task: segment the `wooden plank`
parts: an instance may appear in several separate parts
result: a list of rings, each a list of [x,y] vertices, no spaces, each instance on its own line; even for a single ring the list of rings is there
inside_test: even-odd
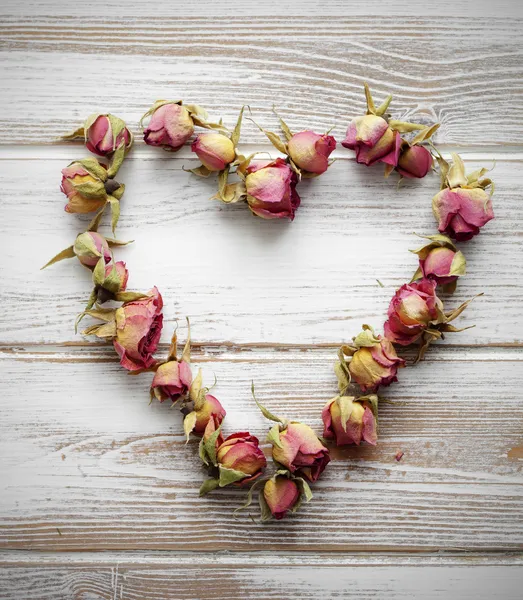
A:
[[[380,169],[366,169],[350,160],[339,160],[321,179],[300,183],[303,202],[294,222],[268,222],[252,217],[245,205],[225,206],[210,200],[216,182],[198,179],[181,169],[197,164],[186,157],[171,157],[144,147],[123,166],[120,179],[127,185],[118,237],[136,240],[133,245],[116,251],[117,257],[126,260],[131,273],[130,288],[145,290],[157,284],[165,299],[164,342],[170,338],[176,319],[191,318],[195,341],[219,343],[334,345],[351,338],[365,322],[381,328],[390,298],[398,286],[409,280],[416,267],[416,257],[407,251],[421,244],[412,232],[428,234],[436,230],[430,202],[439,185],[436,175],[419,182],[408,182],[398,192],[393,181],[383,181]],[[38,161],[40,150],[4,150],[1,155],[4,218],[0,225],[0,242],[4,258],[0,299],[9,308],[0,315],[0,340],[5,344],[81,342],[73,327],[75,317],[83,308],[90,290],[89,272],[72,259],[40,272],[41,265],[57,252],[72,243],[77,232],[87,227],[88,219],[63,212],[64,197],[59,190],[60,169],[81,152],[82,148],[65,146],[46,150]],[[520,320],[523,272],[520,256],[523,225],[518,177],[523,161],[500,154],[492,176],[496,182],[494,204],[496,216],[473,241],[460,245],[468,259],[468,274],[461,281],[454,298],[448,298],[448,307],[485,291],[458,320],[462,326],[476,325],[473,329],[448,336],[447,343],[468,345],[519,344],[523,341],[523,327]],[[493,163],[477,156],[466,164],[471,169]]]
[[[507,554],[422,556],[358,555],[354,556],[318,554],[307,556],[307,565],[300,555],[253,553],[199,554],[110,553],[96,554],[77,553],[72,555],[18,552],[0,554],[0,581],[3,600],[68,600],[72,597],[112,600],[195,599],[224,600],[233,597],[262,600],[287,598],[292,599],[343,598],[354,599],[387,597],[392,600],[429,599],[451,597],[455,600],[491,600],[494,596],[506,600],[519,600],[523,581],[521,556]]]
[[[2,459],[0,545],[4,548],[65,550],[137,549],[327,551],[379,550],[494,549],[514,550],[523,548],[521,435],[523,415],[519,391],[523,383],[522,354],[516,350],[463,350],[449,349],[431,351],[428,361],[401,373],[401,382],[387,390],[385,396],[398,404],[382,404],[379,446],[337,450],[326,474],[314,487],[315,499],[291,519],[273,525],[252,524],[246,511],[233,519],[232,510],[243,502],[244,492],[228,489],[200,500],[196,493],[204,475],[196,458],[196,442],[184,445],[180,415],[165,404],[148,405],[147,389],[151,376],[127,377],[105,349],[2,352],[1,370],[8,382],[0,401],[2,409],[0,452]],[[195,366],[203,365],[206,381],[219,380],[215,392],[229,411],[224,431],[249,430],[263,439],[270,424],[263,420],[250,397],[250,381],[255,380],[258,398],[277,414],[306,421],[320,432],[320,412],[324,402],[335,394],[332,350],[236,351],[212,348],[196,351]],[[399,464],[394,458],[399,449],[406,454]]]
[[[236,8],[229,15],[221,5],[210,8],[225,15],[209,20],[207,9],[212,3],[199,3],[197,11],[158,16],[141,10],[136,14],[123,3],[113,6],[110,13],[88,7],[70,16],[57,4],[34,3],[37,9],[29,14],[18,6],[3,16],[0,31],[2,58],[0,69],[2,112],[0,124],[5,132],[2,143],[50,142],[96,110],[116,112],[135,129],[139,118],[154,100],[174,95],[206,106],[212,115],[223,117],[226,123],[233,124],[241,104],[249,104],[257,121],[268,127],[276,127],[272,103],[287,116],[292,128],[324,130],[335,125],[335,133],[340,140],[351,117],[365,109],[361,83],[368,79],[379,98],[388,92],[395,94],[394,115],[424,122],[442,121],[436,141],[449,144],[520,145],[523,132],[521,8],[485,8],[485,2],[474,6],[474,20],[462,3],[445,2],[448,12],[439,4],[418,15],[398,18],[393,6],[387,11],[361,7],[355,13],[347,5],[334,17],[324,13],[307,16],[241,16]],[[243,140],[258,143],[263,137],[253,124],[246,121]]]

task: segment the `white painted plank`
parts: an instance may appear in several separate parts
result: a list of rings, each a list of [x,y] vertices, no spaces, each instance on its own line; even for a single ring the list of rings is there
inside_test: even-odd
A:
[[[277,127],[270,108],[275,103],[296,130],[311,127],[319,131],[332,127],[340,139],[351,117],[364,111],[363,80],[368,80],[379,98],[390,91],[396,96],[392,108],[395,116],[443,124],[436,138],[439,143],[520,145],[523,133],[522,74],[522,10],[519,5],[505,12],[496,6],[496,18],[482,16],[493,11],[474,4],[472,20],[463,3],[457,17],[450,2],[398,19],[394,6],[373,16],[357,16],[349,5],[336,17],[324,16],[323,7],[315,17],[282,15],[278,17],[244,16],[215,4],[224,17],[209,19],[206,10],[210,2],[194,11],[169,16],[135,13],[122,2],[107,13],[88,7],[73,15],[51,3],[46,11],[36,2],[32,11],[25,3],[3,17],[0,29],[0,100],[3,105],[0,121],[3,143],[50,142],[96,110],[116,112],[135,129],[139,118],[157,98],[177,96],[206,106],[212,115],[223,117],[226,123],[233,124],[241,104],[250,105],[257,120],[266,127]],[[252,123],[245,122],[244,140],[259,143],[263,136]]]
[[[7,382],[1,402],[0,454],[2,458],[0,544],[5,548],[73,550],[131,549],[246,550],[341,550],[517,549],[523,547],[521,435],[523,415],[519,391],[523,383],[522,356],[518,350],[483,351],[439,350],[429,355],[429,361],[401,373],[401,382],[385,391],[384,396],[398,404],[383,404],[380,415],[380,442],[376,448],[363,446],[333,452],[334,461],[314,488],[315,497],[312,503],[290,519],[276,525],[251,525],[247,512],[234,520],[231,510],[243,502],[244,493],[229,489],[200,500],[196,494],[204,473],[200,470],[194,442],[184,445],[180,415],[165,404],[148,405],[149,374],[135,378],[125,375],[106,349],[57,352],[53,347],[47,351],[14,351],[2,353],[1,370]],[[332,350],[274,352],[261,349],[241,352],[212,348],[197,352],[195,366],[202,365],[207,382],[219,379],[215,392],[229,412],[224,426],[227,433],[246,429],[263,439],[270,423],[263,420],[250,397],[250,381],[255,380],[259,399],[277,414],[304,420],[320,431],[320,411],[326,400],[335,394]],[[406,454],[399,464],[394,458],[399,449]]]
[[[225,206],[209,199],[216,184],[181,171],[197,163],[144,147],[123,166],[120,179],[127,185],[118,235],[122,239],[135,239],[134,245],[116,251],[117,257],[126,260],[131,273],[129,286],[144,291],[157,284],[165,299],[164,341],[169,339],[176,319],[191,318],[195,341],[245,343],[338,344],[355,336],[363,322],[381,329],[388,303],[396,288],[409,279],[416,268],[416,257],[407,250],[420,244],[412,232],[428,234],[436,231],[430,200],[438,188],[438,177],[429,175],[423,182],[408,182],[398,191],[393,180],[383,180],[380,169],[368,169],[349,160],[338,160],[321,179],[301,183],[302,204],[294,222],[269,222],[253,217],[245,205]],[[13,160],[5,150],[0,161],[4,214],[9,215],[0,225],[2,287],[0,297],[6,309],[0,316],[0,339],[4,344],[81,341],[72,328],[76,314],[82,310],[90,290],[89,272],[72,259],[39,272],[42,263],[73,242],[76,233],[86,227],[89,219],[63,212],[64,196],[59,190],[60,169],[76,156],[82,156],[81,146],[53,149],[48,160],[44,147]],[[521,161],[508,160],[501,154],[492,175],[497,184],[493,204],[496,216],[474,240],[460,245],[468,259],[468,273],[448,303],[449,308],[478,293],[484,292],[458,320],[464,326],[475,324],[476,328],[448,336],[446,344],[512,344],[522,342],[521,304],[523,273],[520,236],[523,226],[519,186]],[[466,163],[470,170],[492,162],[473,160]],[[32,159],[41,152],[42,160]]]
[[[260,600],[338,598],[356,599],[385,597],[392,600],[442,599],[450,597],[454,600],[490,600],[495,597],[505,600],[519,600],[523,581],[521,557],[513,555],[444,555],[412,556],[313,554],[306,557],[297,555],[275,554],[192,554],[110,553],[96,554],[76,553],[72,555],[20,552],[0,554],[0,583],[4,600],[68,600],[79,593],[83,599],[131,600],[200,599],[223,600],[235,597]]]

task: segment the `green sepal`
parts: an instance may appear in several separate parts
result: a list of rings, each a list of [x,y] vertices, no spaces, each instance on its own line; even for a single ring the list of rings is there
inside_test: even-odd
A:
[[[99,227],[107,205],[107,200],[102,207],[89,224],[87,231],[92,232],[97,232]]]
[[[200,451],[200,456],[203,462],[207,465],[211,464],[217,467],[216,450],[216,442],[220,434],[221,428],[221,424],[209,437],[206,441],[202,437],[202,448]]]
[[[123,292],[119,292],[115,293],[115,300],[121,302],[129,302],[138,300],[149,297],[147,296],[149,295],[141,292],[125,291]]]
[[[268,435],[267,436],[267,442],[268,442],[280,448],[283,448],[283,446],[280,439],[280,426],[279,424],[275,424],[269,431]]]
[[[448,169],[448,172],[446,177],[448,185],[451,189],[468,185],[468,180],[465,173],[465,167],[463,161],[459,155],[455,153],[452,153],[452,163]]]
[[[60,139],[67,140],[84,139],[85,141],[85,130],[83,125],[77,129],[62,135]]]
[[[219,484],[219,480],[214,478],[210,478],[203,482],[203,483],[200,488],[199,492],[199,496],[202,497],[217,488]]]
[[[340,409],[340,416],[343,430],[346,432],[347,430],[347,424],[354,409],[354,402],[355,398],[352,396],[338,396],[335,400],[338,405]]]
[[[233,469],[228,469],[219,464],[219,487],[225,487],[231,484],[244,479],[249,476],[244,473]]]
[[[265,418],[266,418],[277,423],[281,423],[284,427],[287,423],[287,420],[276,416],[269,411],[261,404],[256,400],[255,394],[254,381],[251,385],[251,390],[253,398]]]
[[[376,345],[380,340],[376,337],[373,329],[371,326],[364,324],[362,327],[362,331],[358,335],[353,338],[354,344],[357,348],[366,347],[372,347]]]
[[[244,112],[245,106],[242,106],[238,117],[237,122],[231,136],[231,140],[235,148],[238,144],[240,139],[242,120]]]
[[[120,215],[120,202],[114,196],[108,196],[108,202],[110,203],[111,211],[111,228],[114,235],[115,231]]]
[[[126,145],[123,140],[115,151],[112,157],[110,165],[107,171],[107,175],[110,180],[115,177],[124,161],[126,154]]]
[[[192,411],[185,416],[183,423],[184,432],[186,436],[186,443],[188,443],[190,438],[190,434],[193,430],[196,424],[197,419],[197,415],[195,411]]]
[[[270,521],[272,518],[272,513],[266,501],[262,490],[261,489],[258,499],[260,508],[261,516],[261,521],[264,522]]]
[[[74,250],[74,246],[70,246],[60,252],[47,262],[40,270],[42,270],[55,263],[65,259],[73,258],[76,256]]]
[[[200,177],[206,178],[210,176],[212,172],[208,168],[203,165],[198,166],[200,167],[186,170],[189,172]],[[185,170],[187,169],[182,169]]]
[[[98,179],[103,182],[106,182],[108,178],[108,172],[106,168],[100,164],[100,163],[97,159],[90,157],[89,157],[71,162],[68,166],[70,166],[76,163],[82,165],[90,174]]]
[[[282,130],[285,136],[287,141],[289,141],[293,136],[293,134],[288,126],[282,118],[277,112],[275,109],[274,104],[272,108],[274,114],[278,117],[280,124]]]
[[[182,361],[189,363],[191,362],[191,334],[190,321],[188,317],[186,317],[187,325],[187,331],[188,329],[186,343],[183,350],[181,358]]]
[[[393,130],[400,133],[407,133],[427,129],[426,125],[407,122],[396,120],[391,119],[389,122],[389,127]]]
[[[431,138],[438,129],[439,129],[440,125],[439,123],[433,124],[435,125],[425,127],[425,129],[422,129],[410,142],[410,146],[422,144],[425,141]]]

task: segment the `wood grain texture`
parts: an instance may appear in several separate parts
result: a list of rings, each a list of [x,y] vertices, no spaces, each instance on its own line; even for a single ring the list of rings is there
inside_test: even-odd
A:
[[[495,361],[492,351],[435,350],[424,363],[401,373],[401,383],[386,390],[386,397],[397,404],[383,404],[380,414],[380,442],[377,446],[334,450],[335,460],[314,488],[315,500],[292,518],[278,524],[261,525],[251,523],[248,510],[233,519],[232,510],[244,501],[240,490],[225,490],[198,500],[197,489],[204,475],[197,462],[195,441],[185,446],[178,412],[158,403],[148,406],[147,390],[151,376],[129,377],[121,371],[108,348],[40,352],[28,351],[2,353],[2,371],[11,383],[1,400],[3,415],[0,446],[3,459],[0,545],[5,548],[80,550],[122,549],[253,550],[344,550],[523,549],[521,433],[523,417],[519,391],[523,383],[522,357],[520,351],[502,350]],[[249,430],[263,439],[269,427],[250,398],[250,381],[255,380],[258,398],[275,413],[304,420],[320,431],[320,411],[326,400],[335,394],[332,350],[300,351],[249,350],[242,352],[213,348],[196,353],[195,366],[202,365],[206,381],[219,380],[215,392],[229,410],[224,431]],[[406,454],[399,464],[394,458],[399,449]]]
[[[293,223],[268,221],[253,217],[245,204],[228,207],[210,199],[217,182],[199,179],[181,169],[198,164],[187,157],[174,157],[152,148],[143,148],[122,167],[120,179],[127,185],[118,237],[136,242],[115,252],[117,257],[126,260],[131,273],[129,287],[145,291],[157,284],[165,299],[164,341],[169,340],[176,319],[192,318],[194,341],[222,343],[323,344],[337,345],[357,334],[363,322],[381,329],[389,302],[396,288],[410,279],[417,266],[417,257],[407,251],[423,243],[412,232],[428,234],[436,231],[430,201],[439,183],[435,175],[396,190],[395,182],[382,180],[382,169],[367,169],[351,160],[339,160],[321,179],[301,183],[302,204]],[[35,150],[10,158],[12,151],[2,151],[0,163],[3,172],[4,208],[9,217],[0,223],[0,242],[5,259],[0,299],[11,307],[0,315],[0,337],[3,344],[82,342],[82,337],[74,334],[74,319],[84,306],[90,290],[90,273],[72,259],[40,271],[43,262],[74,241],[76,234],[86,228],[89,219],[63,212],[64,196],[59,190],[60,169],[81,153],[82,148],[65,146],[55,150],[47,160],[34,160]],[[484,292],[459,319],[460,326],[476,325],[473,329],[449,335],[445,343],[466,345],[519,344],[523,341],[523,326],[520,318],[523,275],[523,266],[519,259],[523,221],[519,184],[523,161],[504,158],[501,154],[492,175],[497,184],[494,199],[496,219],[488,224],[477,238],[460,246],[468,259],[468,275],[462,279],[454,296],[447,299],[450,308],[479,293]],[[474,170],[486,160],[467,160],[467,167]]]
[[[321,553],[308,557],[306,565],[302,556],[270,553],[226,553],[217,555],[157,553],[118,553],[58,555],[17,552],[0,555],[0,587],[3,600],[68,600],[73,597],[83,600],[127,600],[194,599],[227,600],[233,595],[243,599],[270,600],[292,599],[343,598],[351,600],[366,598],[387,598],[393,600],[433,599],[447,597],[457,600],[490,600],[503,590],[505,600],[519,600],[522,581],[522,560],[520,556],[502,554],[493,556],[471,555],[386,556],[364,555],[348,556]]]
[[[2,59],[0,67],[3,143],[50,142],[97,110],[118,113],[135,129],[139,118],[157,98],[174,97],[204,105],[213,115],[233,124],[241,104],[249,104],[257,121],[269,128],[277,125],[270,108],[275,103],[296,130],[307,128],[323,130],[336,126],[334,132],[341,140],[350,118],[364,109],[362,82],[367,79],[379,98],[390,91],[394,96],[394,115],[424,122],[442,121],[436,141],[451,144],[520,145],[523,132],[522,83],[523,15],[498,12],[494,17],[474,5],[473,25],[468,12],[459,17],[451,8],[447,14],[438,5],[438,15],[397,17],[393,7],[372,16],[357,16],[347,6],[336,16],[285,16],[237,15],[235,10],[212,19],[204,15],[211,2],[200,3],[197,11],[182,15],[134,14],[130,17],[125,1],[111,7],[111,12],[86,7],[73,15],[58,4],[48,4],[48,12],[4,15],[0,27]],[[244,141],[261,142],[262,134],[248,121],[244,129]]]

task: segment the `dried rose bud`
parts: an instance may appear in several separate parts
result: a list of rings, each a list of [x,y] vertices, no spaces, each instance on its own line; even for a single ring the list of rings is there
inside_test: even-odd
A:
[[[88,231],[78,235],[73,246],[74,253],[82,264],[87,267],[94,268],[102,256],[106,264],[110,262],[112,258],[112,254],[108,242],[103,236],[96,232],[92,231]]]
[[[151,386],[152,394],[161,402],[168,399],[175,403],[181,397],[186,395],[191,385],[192,379],[192,372],[189,364],[183,360],[179,361],[175,360],[170,360],[160,365],[155,374]]]
[[[484,189],[493,185],[491,179],[482,179],[487,169],[481,169],[466,176],[462,159],[457,155],[453,153],[453,163],[451,167],[443,159],[439,160],[442,173],[442,189],[432,200],[433,212],[438,223],[438,228],[440,232],[454,239],[461,241],[469,240],[479,233],[481,227],[494,218],[491,197]]]
[[[84,126],[86,145],[91,152],[100,156],[111,156],[121,144],[124,144],[127,151],[131,148],[133,137],[123,120],[111,114],[91,115]]]
[[[214,425],[213,430],[217,429],[222,422],[226,415],[226,412],[222,405],[217,398],[210,394],[206,394],[204,401],[200,407],[194,411],[196,419],[192,432],[198,436],[202,436],[206,430],[210,420],[212,420]]]
[[[121,292],[126,291],[129,274],[128,270],[124,261],[118,261],[111,265],[106,265],[105,270],[105,277],[108,278],[115,272],[118,280],[118,289],[117,291]]]
[[[353,338],[353,344],[343,346],[340,350],[340,378],[345,372],[345,364],[351,377],[344,383],[339,380],[341,390],[345,389],[347,384],[352,380],[359,384],[364,393],[377,391],[380,386],[388,386],[393,382],[397,381],[397,369],[405,366],[405,361],[398,357],[390,340],[374,333],[373,329],[367,325],[363,325],[363,330],[359,335]],[[344,357],[349,356],[347,365]]]
[[[424,147],[419,145],[407,146],[401,150],[396,168],[396,169],[403,177],[410,178],[421,178],[425,177],[432,167],[433,161],[432,154]]]
[[[296,210],[300,204],[300,198],[296,190],[298,176],[283,159],[279,158],[263,166],[259,164],[249,166],[246,171],[245,183],[247,195],[247,201],[252,212],[258,216],[268,219],[288,218],[293,221]]]
[[[369,113],[368,115],[356,117],[349,125],[345,140],[341,143],[345,147],[356,151],[356,162],[370,166],[377,162],[381,162],[396,166],[398,161],[399,153],[401,145],[401,138],[400,134],[392,130],[381,116],[377,116]]]
[[[163,321],[162,307],[163,303],[162,296],[155,286],[145,298],[125,303],[115,311],[116,336],[113,342],[116,351],[120,357],[120,365],[130,371],[138,370],[151,367],[156,363],[153,354],[157,348],[161,333]]]
[[[314,432],[309,426],[298,422],[290,422],[277,432],[278,424],[272,428],[269,439],[273,445],[272,452],[273,460],[287,469],[292,473],[303,477],[312,482],[316,481],[330,461],[329,450],[323,445]]]
[[[283,475],[276,475],[266,481],[262,491],[264,500],[273,518],[277,520],[283,519],[289,511],[294,512],[299,504],[300,501],[301,491],[295,480]]]
[[[321,174],[325,172],[329,165],[328,159],[330,155],[336,147],[336,141],[334,137],[326,134],[322,135],[307,130],[293,135],[287,142],[288,153],[294,164],[308,173]]]
[[[144,140],[147,145],[160,146],[167,150],[178,151],[193,134],[195,125],[210,129],[227,130],[220,124],[215,124],[207,121],[207,113],[203,108],[196,105],[183,105],[182,101],[172,101],[158,100],[142,118],[140,124],[142,125],[145,118],[150,117],[149,123],[144,129]]]
[[[75,161],[62,170],[62,174],[61,191],[68,197],[68,203],[65,207],[65,210],[70,213],[87,213],[96,211],[100,209],[105,205],[108,196],[105,185],[108,179],[105,165],[93,159],[87,159],[83,161]]]
[[[236,156],[234,145],[230,138],[220,133],[214,132],[199,134],[190,147],[196,154],[208,171],[214,172],[223,170],[228,165],[235,160]]]
[[[402,345],[410,345],[419,339],[432,322],[437,320],[443,309],[443,304],[436,294],[436,282],[426,279],[401,286],[396,292],[390,303],[388,311],[388,319],[384,326],[385,336],[395,343]]]
[[[439,285],[446,286],[444,291],[452,292],[455,287],[455,283],[459,276],[465,275],[466,261],[462,252],[457,250],[457,248],[449,238],[443,235],[434,235],[432,236],[425,236],[430,242],[412,252],[418,255],[419,259],[419,267],[413,277],[413,281],[422,278],[433,280]]]
[[[264,453],[259,447],[259,440],[247,432],[242,432],[229,435],[218,448],[216,455],[217,462],[220,473],[220,487],[233,483],[244,485],[251,482],[260,476],[267,463]]]
[[[324,425],[323,437],[327,439],[335,439],[337,446],[354,444],[359,445],[362,440],[372,445],[377,445],[377,396],[372,396],[356,398],[349,396],[338,396],[326,404],[322,412],[322,418]]]

